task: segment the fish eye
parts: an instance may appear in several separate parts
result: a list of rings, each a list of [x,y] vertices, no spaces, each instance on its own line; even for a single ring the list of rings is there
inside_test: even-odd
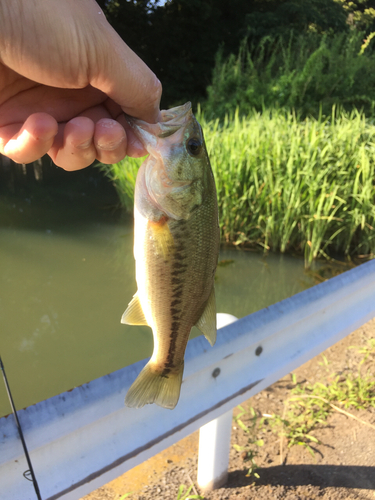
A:
[[[200,152],[202,147],[202,145],[201,141],[195,138],[192,138],[187,141],[187,150],[189,154],[193,156],[197,156]]]

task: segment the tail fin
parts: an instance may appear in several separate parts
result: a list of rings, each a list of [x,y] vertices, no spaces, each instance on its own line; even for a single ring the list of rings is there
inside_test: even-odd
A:
[[[129,407],[140,408],[147,404],[154,403],[164,408],[173,409],[176,405],[179,399],[183,373],[184,363],[181,364],[180,370],[176,373],[170,373],[164,376],[154,370],[148,362],[130,388],[125,399],[125,404]]]

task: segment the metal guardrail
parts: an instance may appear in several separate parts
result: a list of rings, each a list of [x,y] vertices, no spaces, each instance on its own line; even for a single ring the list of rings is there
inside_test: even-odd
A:
[[[202,337],[189,341],[185,358],[185,374],[179,403],[173,411],[150,405],[138,410],[125,407],[123,402],[126,392],[146,362],[137,363],[27,408],[18,412],[38,480],[43,500],[76,500],[142,462],[196,430],[218,418],[216,422],[204,430],[202,441],[223,442],[223,433],[227,442],[231,427],[230,411],[237,405],[265,388],[344,337],[375,316],[375,260],[239,320],[218,331],[218,341],[212,349]],[[33,485],[21,477],[27,467],[12,415],[0,419],[0,500],[35,500]],[[220,463],[211,463],[208,475],[201,468],[200,485],[212,486],[225,476],[226,459]]]

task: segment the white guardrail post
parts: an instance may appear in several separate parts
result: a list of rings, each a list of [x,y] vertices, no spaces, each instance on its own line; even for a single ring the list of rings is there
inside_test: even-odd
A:
[[[199,433],[198,467],[197,478],[197,482],[199,487],[204,491],[210,491],[224,485],[227,481],[228,476],[229,456],[232,425],[233,409],[223,414],[200,428]],[[217,328],[220,329],[237,320],[235,316],[223,313],[217,314]],[[214,369],[212,376],[215,377],[219,375]],[[217,367],[216,370],[221,370]]]

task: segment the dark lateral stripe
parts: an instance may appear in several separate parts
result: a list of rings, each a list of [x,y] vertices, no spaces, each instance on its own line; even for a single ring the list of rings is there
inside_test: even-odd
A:
[[[187,267],[185,268],[173,271],[171,274],[171,276],[177,276],[185,273],[187,269]]]
[[[176,227],[179,229],[183,229],[187,223],[187,220],[181,219],[176,223]]]
[[[186,233],[181,232],[177,232],[173,234],[175,241],[177,241],[181,242],[187,240],[188,237]]]
[[[183,287],[182,284],[179,288],[172,290],[172,299],[176,299],[181,298],[181,297],[183,293]]]
[[[174,307],[182,302],[181,300],[177,299],[175,301],[174,299],[171,303],[171,307]]]
[[[173,277],[171,281],[172,285],[179,285],[183,283],[182,279],[177,277]]]
[[[178,330],[180,324],[177,320],[172,323],[172,327],[170,335],[170,343],[167,357],[165,365],[164,364],[165,368],[170,368],[174,367],[174,356],[176,349],[176,345]]]
[[[182,253],[178,252],[175,252],[174,255],[175,260],[181,261],[186,260],[187,256]]]
[[[175,260],[172,264],[172,268],[176,270],[183,269],[187,268],[189,266],[186,264],[184,264]]]
[[[165,368],[170,368],[174,367],[174,357],[176,349],[176,345],[179,327],[180,327],[180,321],[176,321],[173,317],[174,320],[171,325],[171,330],[169,338],[170,338],[170,343],[168,351],[167,360],[166,358]]]
[[[170,312],[172,320],[171,328],[169,337],[170,341],[167,357],[165,365],[165,369],[174,368],[174,360],[176,349],[177,338],[180,326],[180,322],[181,308],[175,307],[183,301],[178,299],[182,296],[184,285],[184,275],[188,268],[187,264],[181,262],[187,259],[185,242],[186,234],[181,230],[174,233],[175,247],[173,257],[171,276],[172,294],[172,300],[170,308]],[[179,229],[185,225],[185,220],[183,223],[179,225]]]

